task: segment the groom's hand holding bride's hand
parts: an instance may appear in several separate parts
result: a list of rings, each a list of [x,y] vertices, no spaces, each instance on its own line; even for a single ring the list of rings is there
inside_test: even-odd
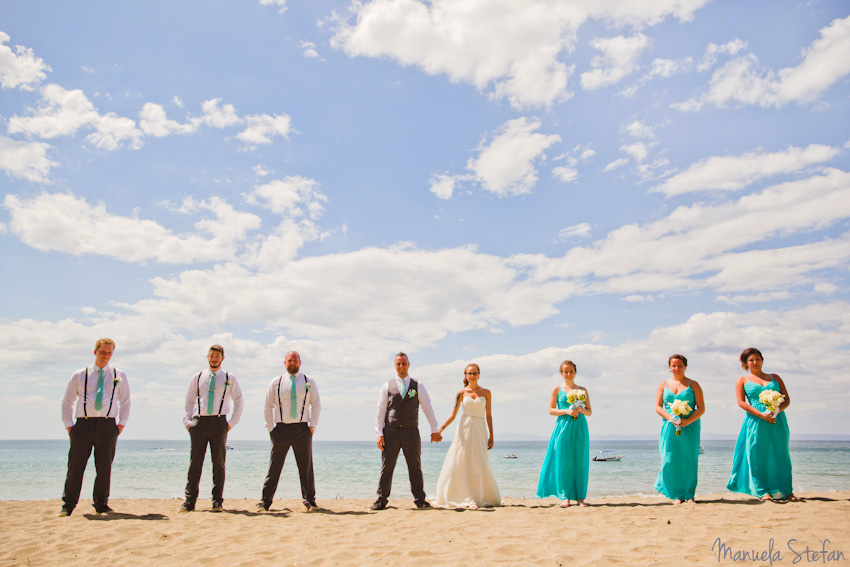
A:
[[[431,434],[431,442],[440,442],[442,441],[442,437],[440,433],[436,432]]]

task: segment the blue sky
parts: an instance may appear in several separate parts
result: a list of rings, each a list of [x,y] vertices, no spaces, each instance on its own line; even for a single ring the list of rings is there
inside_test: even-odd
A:
[[[247,408],[233,438],[263,439],[262,402],[269,379],[281,373],[285,351],[297,349],[324,397],[319,439],[373,439],[375,402],[399,349],[411,354],[411,374],[429,386],[440,421],[448,414],[467,361],[482,365],[482,385],[493,390],[495,431],[547,437],[554,423],[545,408],[562,359],[573,359],[593,402],[592,435],[657,433],[654,397],[671,353],[682,352],[707,395],[703,431],[734,435],[743,419],[732,391],[741,349],[756,345],[766,354],[765,370],[783,375],[793,400],[788,416],[793,433],[850,433],[848,260],[850,256],[850,88],[850,10],[844,2],[570,1],[264,0],[255,2],[118,3],[3,3],[0,24],[0,235],[2,278],[0,420],[4,438],[60,438],[59,402],[71,372],[91,362],[94,340],[108,335],[118,342],[113,362],[128,373],[133,396],[129,438],[182,438],[182,400],[191,374],[204,367],[207,346],[224,344],[227,368],[242,382]]]

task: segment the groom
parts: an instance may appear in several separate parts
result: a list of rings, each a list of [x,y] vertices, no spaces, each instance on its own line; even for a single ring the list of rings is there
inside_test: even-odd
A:
[[[423,384],[408,375],[410,363],[406,354],[401,352],[396,355],[394,363],[397,376],[382,386],[377,409],[376,424],[377,446],[382,452],[382,464],[376,501],[370,506],[371,510],[382,510],[386,508],[392,485],[392,478],[399,451],[403,451],[408,468],[411,488],[417,508],[428,508],[432,505],[425,500],[424,484],[421,468],[421,440],[418,427],[419,406],[421,406],[431,426],[431,442],[440,442],[442,438],[439,432],[439,427],[428,395]]]

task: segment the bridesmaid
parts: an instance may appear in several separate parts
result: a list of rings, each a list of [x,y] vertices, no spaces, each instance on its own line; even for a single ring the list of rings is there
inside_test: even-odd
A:
[[[789,406],[790,400],[784,383],[778,375],[762,372],[763,358],[761,351],[748,347],[740,356],[742,368],[749,371],[748,375],[740,377],[736,383],[737,403],[746,413],[733,456],[732,474],[726,487],[731,491],[749,494],[764,501],[783,496],[789,500],[799,500],[793,495],[792,482],[792,468],[789,449],[790,434],[784,410]],[[785,398],[780,405],[778,415],[774,416],[759,399],[761,393],[766,390],[779,391]]]
[[[703,393],[698,383],[685,376],[687,361],[686,356],[675,354],[668,358],[668,368],[673,377],[659,384],[656,397],[656,412],[665,420],[662,426],[659,441],[659,448],[662,464],[655,483],[655,490],[663,494],[677,504],[687,501],[693,503],[698,479],[698,467],[701,426],[699,420],[705,411]],[[671,404],[677,400],[686,401],[691,408],[691,413],[681,417],[677,436],[677,426],[672,422],[676,417],[670,409]]]
[[[586,416],[593,415],[587,389],[574,383],[577,370],[576,366],[572,361],[566,360],[559,367],[565,384],[554,387],[550,395],[549,414],[558,418],[550,440],[539,478],[537,496],[541,498],[555,496],[562,500],[561,507],[569,507],[571,499],[576,500],[579,506],[585,506],[589,472],[589,436]],[[580,390],[585,394],[584,407],[577,406],[570,409],[571,404],[567,399],[569,390]]]

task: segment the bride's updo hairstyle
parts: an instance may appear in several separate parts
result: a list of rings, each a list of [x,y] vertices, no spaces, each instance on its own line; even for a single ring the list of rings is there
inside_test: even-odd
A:
[[[468,381],[465,375],[467,370],[471,367],[474,367],[479,374],[480,376],[480,367],[475,363],[470,363],[465,367],[464,372],[464,376],[463,383],[465,387],[468,386]]]
[[[561,364],[558,370],[562,373],[565,366],[566,365],[572,366],[575,372],[577,373],[577,369],[576,365],[573,361],[569,360],[564,360]]]

